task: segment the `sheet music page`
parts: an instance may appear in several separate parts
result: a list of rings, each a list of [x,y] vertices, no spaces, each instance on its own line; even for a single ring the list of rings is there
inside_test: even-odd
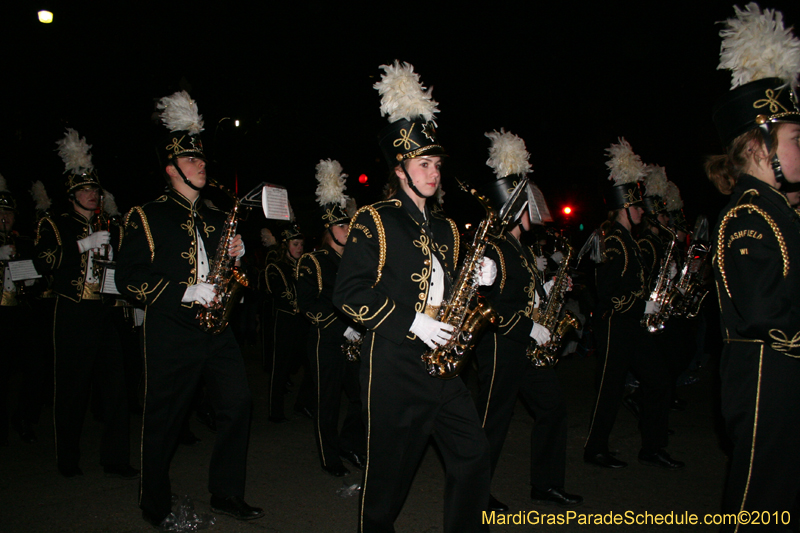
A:
[[[265,185],[262,190],[262,206],[266,219],[290,221],[290,214],[288,196],[288,192],[285,188],[269,185]]]
[[[32,260],[14,260],[8,262],[8,266],[11,276],[12,281],[21,281],[39,278],[42,277],[36,270]]]
[[[542,222],[552,222],[553,220],[552,216],[541,191],[537,186],[531,184],[531,188],[533,195],[534,203],[537,211]]]
[[[115,283],[115,270],[112,266],[107,266],[104,270],[103,278],[100,290],[101,294],[105,294],[122,295],[117,289]]]

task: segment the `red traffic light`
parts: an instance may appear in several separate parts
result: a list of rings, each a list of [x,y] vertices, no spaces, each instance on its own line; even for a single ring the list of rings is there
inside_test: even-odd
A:
[[[572,212],[572,208],[569,206],[565,206],[562,210],[563,214],[568,215],[570,215]]]
[[[364,184],[362,185],[367,185],[368,179],[367,175],[365,174],[361,174],[358,179],[359,183]]]

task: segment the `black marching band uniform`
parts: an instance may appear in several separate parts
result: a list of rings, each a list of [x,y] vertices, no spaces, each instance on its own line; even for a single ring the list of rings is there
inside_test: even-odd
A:
[[[57,462],[60,473],[68,478],[80,474],[80,436],[93,382],[98,385],[102,400],[104,429],[99,460],[108,474],[118,473],[126,477],[137,477],[138,473],[130,467],[130,417],[127,403],[122,346],[109,304],[105,303],[100,293],[100,281],[94,269],[92,248],[81,253],[77,242],[93,234],[92,221],[71,207],[67,212],[54,216],[45,216],[38,222],[34,263],[39,274],[52,274],[52,288],[56,295],[53,337],[55,357],[54,412]],[[67,191],[72,201],[76,203],[75,194],[82,189],[99,189],[100,185],[93,167],[70,168],[68,163]],[[77,141],[77,132],[69,130],[64,142]],[[120,232],[112,232],[111,247],[117,247]]]
[[[345,334],[355,323],[334,306],[332,296],[342,256],[331,246],[325,245],[313,252],[304,254],[297,263],[297,299],[300,312],[312,325],[307,344],[308,355],[315,370],[315,381],[317,385],[317,403],[314,420],[315,440],[319,451],[322,468],[337,477],[348,473],[342,462],[342,455],[359,468],[365,467],[366,437],[361,413],[362,409],[359,382],[360,361],[350,361],[342,350],[346,339]],[[339,203],[324,203],[321,207],[323,224],[331,239],[335,239],[331,226],[348,225],[351,219]],[[348,398],[348,409],[340,431],[338,425],[342,390]],[[328,179],[323,170],[339,162],[323,161],[318,166],[318,179]],[[338,183],[338,175],[333,178]]]
[[[469,391],[461,379],[441,380],[429,375],[421,358],[427,347],[410,329],[418,312],[436,316],[437,309],[427,305],[435,256],[448,277],[454,275],[460,252],[459,233],[454,222],[426,207],[424,214],[400,188],[395,197],[360,209],[352,220],[348,239],[340,266],[333,301],[346,315],[367,328],[361,354],[361,388],[367,437],[367,466],[364,476],[359,523],[359,532],[391,532],[429,439],[433,437],[444,460],[446,479],[444,499],[444,531],[450,533],[480,530],[480,515],[488,505],[490,474],[488,445]],[[445,152],[435,140],[432,123],[419,117],[399,119],[381,132],[381,147],[391,169],[403,160],[422,155],[440,156]],[[448,283],[443,294],[446,300],[450,288]]]
[[[225,214],[208,206],[198,197],[194,203],[171,187],[166,194],[147,204],[130,209],[125,222],[125,237],[119,254],[115,281],[119,291],[135,305],[144,307],[145,407],[143,412],[141,483],[139,502],[145,519],[154,524],[169,524],[171,509],[169,467],[182,427],[201,379],[206,383],[216,415],[217,437],[209,468],[209,488],[212,508],[225,506],[223,500],[237,499],[243,503],[251,405],[251,398],[241,352],[231,329],[215,334],[202,330],[196,313],[203,307],[196,301],[182,302],[186,289],[201,282],[200,273],[216,249],[225,224]],[[167,164],[176,164],[179,156],[204,158],[198,133],[177,130],[164,141]],[[248,513],[236,518],[256,518],[264,513]]]
[[[796,452],[800,438],[800,341],[800,219],[783,193],[764,181],[742,172],[736,178],[730,201],[722,211],[714,233],[716,251],[713,261],[715,282],[721,311],[721,327],[724,344],[720,363],[722,412],[733,447],[722,507],[724,513],[765,512],[773,518],[771,525],[785,523],[785,513],[791,512],[792,527],[797,528],[797,499],[800,489],[800,455]],[[755,135],[756,140],[741,148],[742,152],[756,144],[767,154],[774,147],[771,132],[782,123],[800,124],[800,113],[794,88],[787,86],[797,72],[786,72],[740,84],[718,101],[713,118],[723,147],[729,151],[743,134]],[[773,178],[783,189],[798,181],[796,166],[785,177],[777,153],[756,168]],[[726,531],[762,530],[750,524],[729,527]],[[758,11],[759,19],[770,19],[766,9],[763,15]],[[774,52],[765,50],[765,64]],[[781,142],[796,143],[788,135]],[[785,31],[779,20],[775,31]],[[713,177],[709,160],[709,177]]]
[[[310,375],[305,339],[308,327],[298,308],[297,291],[295,275],[297,261],[287,252],[289,241],[304,238],[298,226],[293,223],[287,225],[280,231],[281,255],[274,261],[267,264],[264,273],[266,290],[271,296],[271,309],[270,324],[272,331],[272,345],[270,386],[268,410],[269,420],[278,423],[286,420],[284,404],[287,383],[293,371],[302,365],[305,370],[296,401],[297,408],[307,407],[313,392],[313,385]]]
[[[668,444],[668,381],[666,365],[660,349],[654,339],[641,324],[648,296],[647,273],[639,246],[628,229],[615,219],[604,233],[605,261],[597,265],[596,278],[598,300],[593,327],[597,339],[598,361],[597,383],[598,392],[584,449],[584,460],[589,463],[610,468],[620,468],[628,465],[610,454],[609,439],[623,395],[626,376],[630,369],[640,382],[641,412],[640,418],[641,448],[639,454],[640,462],[666,468],[681,468],[683,463],[672,460],[663,449]],[[641,209],[642,201],[638,181],[613,185],[607,199],[608,209]],[[629,147],[623,139],[622,146]]]
[[[526,354],[528,346],[535,342],[530,336],[539,312],[536,306],[545,296],[541,275],[531,249],[519,241],[509,230],[504,235],[489,242],[484,255],[496,262],[498,274],[493,285],[481,288],[481,292],[500,316],[497,328],[485,332],[476,350],[479,374],[478,410],[490,445],[492,473],[494,475],[511,421],[518,394],[532,412],[534,420],[531,432],[530,476],[533,498],[557,502],[562,505],[575,505],[582,501],[581,497],[564,493],[566,462],[567,427],[566,400],[554,368],[535,368]],[[497,209],[508,201],[510,192],[522,176],[513,174],[500,177],[482,190]],[[508,510],[503,503],[496,510]],[[498,135],[513,136],[504,132]],[[525,152],[525,163],[529,155]]]

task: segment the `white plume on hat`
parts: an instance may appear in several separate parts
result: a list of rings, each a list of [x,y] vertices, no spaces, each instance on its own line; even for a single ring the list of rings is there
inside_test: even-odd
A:
[[[271,231],[267,228],[262,228],[260,233],[262,245],[269,248],[275,245],[277,241]]]
[[[610,160],[605,163],[610,171],[609,180],[614,181],[616,185],[636,182],[645,177],[645,166],[640,157],[634,153],[629,143],[623,138],[618,138],[619,144],[613,144],[605,151],[609,154]]]
[[[428,89],[421,85],[419,75],[414,72],[412,64],[405,62],[401,65],[396,59],[393,64],[380,66],[384,71],[380,82],[376,82],[373,86],[381,96],[381,114],[388,117],[389,122],[393,123],[401,119],[412,120],[417,117],[422,117],[426,121],[433,121],[435,115],[438,111],[437,102],[432,99],[432,87]]]
[[[771,9],[761,9],[756,2],[750,2],[743,10],[734,5],[735,17],[724,22],[726,26],[719,34],[723,39],[721,46],[719,69],[728,69],[732,71],[732,89],[750,82],[764,78],[776,77],[784,79],[794,87],[797,85],[797,77],[800,72],[800,41],[792,34],[792,28],[784,28],[782,12]]]
[[[51,207],[52,203],[48,196],[44,185],[41,180],[33,182],[30,192],[35,204],[35,208],[39,211],[47,211]]]
[[[316,177],[318,184],[316,191],[317,202],[322,206],[329,204],[335,204],[345,209],[347,198],[343,193],[346,188],[345,182],[348,175],[343,173],[343,169],[340,163],[335,160],[328,159],[322,160],[316,165]]]
[[[663,199],[666,193],[667,179],[665,168],[657,165],[646,165],[646,175],[644,181],[647,196],[657,196]]]
[[[186,91],[179,91],[170,96],[161,98],[157,105],[157,109],[162,110],[160,117],[163,123],[171,132],[180,131],[187,131],[191,135],[196,135],[203,131],[204,125],[202,117],[199,113],[197,104],[189,95]]]
[[[665,197],[666,207],[668,211],[675,211],[679,210],[683,208],[683,202],[681,198],[679,190],[676,184],[672,182],[668,182],[666,186],[666,192]]]
[[[89,151],[93,147],[86,142],[85,137],[81,138],[76,130],[68,127],[65,137],[57,141],[58,149],[58,153],[65,165],[65,173],[72,173],[78,175],[90,172],[94,169],[91,159],[92,157]]]
[[[114,195],[105,189],[103,189],[103,194],[104,198],[103,203],[103,208],[106,214],[110,216],[116,216],[120,215],[118,207],[116,203]]]
[[[532,167],[529,161],[530,155],[527,151],[523,139],[501,128],[500,132],[494,131],[485,133],[485,136],[492,141],[489,150],[489,158],[486,164],[493,169],[498,178],[503,178],[510,175],[519,175],[523,176],[530,172]]]

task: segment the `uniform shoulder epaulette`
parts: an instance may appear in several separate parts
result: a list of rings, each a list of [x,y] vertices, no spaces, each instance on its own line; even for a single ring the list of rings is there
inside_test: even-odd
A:
[[[501,292],[503,291],[506,279],[506,270],[505,259],[503,254],[500,248],[497,244],[490,240],[487,244],[497,253],[499,259],[500,281],[499,288]],[[505,240],[505,234],[499,239]]]
[[[321,249],[312,252],[303,254],[297,262],[295,269],[295,278],[299,280],[300,276],[307,273],[309,275],[316,274],[317,287],[319,296],[323,288],[321,267],[317,258],[318,255],[327,255],[327,250]],[[311,267],[305,264],[310,261],[314,266],[314,273]]]
[[[142,206],[135,206],[129,210],[125,217],[123,227],[128,228],[138,229],[138,226],[132,218],[134,214],[137,214],[141,222],[142,226],[148,245],[150,252],[151,263],[154,259],[154,241],[149,223],[146,215]]]
[[[50,225],[53,231],[58,245],[61,246],[62,242],[59,230],[53,219],[49,216],[44,216],[39,220],[37,224],[35,240],[35,244],[39,244],[41,228],[43,224],[46,223]]]

